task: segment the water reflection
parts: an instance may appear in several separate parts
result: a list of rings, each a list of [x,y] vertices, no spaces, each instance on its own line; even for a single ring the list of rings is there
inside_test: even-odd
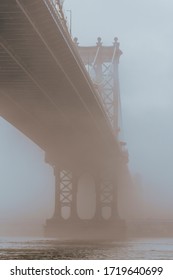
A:
[[[61,242],[56,239],[45,239],[17,238],[13,239],[7,238],[0,238],[0,259],[58,259],[173,259],[173,238],[169,239],[164,238],[162,239],[133,239],[121,242],[103,243],[91,242],[85,243],[65,242]]]

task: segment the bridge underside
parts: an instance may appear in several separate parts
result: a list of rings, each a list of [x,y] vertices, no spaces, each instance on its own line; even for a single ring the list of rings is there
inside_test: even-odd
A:
[[[104,237],[105,232],[111,232],[110,237],[123,227],[118,217],[116,188],[119,182],[118,174],[122,174],[123,158],[118,141],[114,137],[109,123],[103,108],[98,98],[93,85],[78,54],[77,50],[69,35],[62,25],[50,1],[45,0],[0,0],[0,115],[12,124],[32,140],[45,151],[45,160],[52,165],[55,171],[56,182],[55,199],[55,213],[53,218],[47,222],[46,233],[68,237],[82,235],[87,236],[86,227],[91,237],[96,229],[99,237]],[[97,200],[96,214],[92,221],[81,220],[77,216],[75,208],[77,191],[77,180],[82,172],[90,172],[100,183],[96,185]],[[103,220],[99,212],[106,203],[103,199],[111,197],[108,203],[112,211],[111,219]],[[67,220],[60,216],[62,207],[70,207],[71,217]],[[70,179],[63,181],[62,176],[63,172],[70,172]],[[107,176],[111,182],[109,186],[103,187]]]
[[[11,123],[41,147],[47,153],[49,158],[55,156],[55,150],[58,156],[63,158],[68,157],[67,162],[71,158],[80,159],[90,157],[89,163],[94,159],[96,154],[114,158],[119,152],[118,144],[115,140],[105,113],[98,99],[91,81],[77,53],[76,47],[72,43],[71,39],[68,34],[64,31],[59,21],[55,22],[52,9],[52,16],[46,5],[52,1],[35,0],[30,1],[26,0],[22,1],[1,0],[0,5],[0,97],[0,112],[1,116]],[[113,147],[112,151],[109,147]]]

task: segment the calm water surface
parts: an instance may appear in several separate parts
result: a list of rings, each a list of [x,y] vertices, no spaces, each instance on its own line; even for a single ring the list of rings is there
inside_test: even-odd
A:
[[[160,239],[133,239],[120,242],[105,243],[87,242],[89,243],[61,242],[56,239],[49,239],[15,238],[0,238],[0,259],[58,259],[173,259],[173,238],[168,239],[164,238]]]

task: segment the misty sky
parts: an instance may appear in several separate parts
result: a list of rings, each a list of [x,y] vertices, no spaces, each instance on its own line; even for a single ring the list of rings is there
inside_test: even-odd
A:
[[[129,166],[132,173],[140,173],[143,181],[143,193],[150,194],[152,199],[159,205],[163,199],[165,208],[173,218],[173,208],[172,204],[173,192],[173,108],[173,18],[172,14],[173,8],[172,0],[78,0],[65,0],[64,9],[72,11],[72,35],[78,38],[80,45],[94,45],[99,35],[105,45],[111,45],[114,37],[118,37],[123,54],[121,58],[119,67],[124,136],[129,152]],[[54,179],[51,168],[44,163],[44,153],[35,145],[10,125],[0,119],[0,194],[0,218],[18,216],[22,210],[22,215],[28,217],[45,218],[51,215],[53,208],[52,204]],[[70,14],[66,11],[68,19]]]

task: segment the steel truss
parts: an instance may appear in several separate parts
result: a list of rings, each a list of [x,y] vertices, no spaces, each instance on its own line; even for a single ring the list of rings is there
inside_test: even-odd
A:
[[[79,219],[77,212],[77,188],[79,177],[78,177],[68,169],[63,169],[61,170],[56,170],[55,174],[56,182],[55,206],[55,211],[54,216],[62,220],[65,219]],[[96,201],[96,213],[95,217],[98,218],[105,219],[103,214],[104,210],[109,208],[110,212],[110,219],[115,213],[115,209],[116,199],[115,188],[113,180],[110,180],[108,176],[104,178],[96,179],[96,194],[97,192]],[[64,218],[64,210],[66,214]]]
[[[113,185],[111,181],[107,179],[108,180],[104,180],[101,184],[100,193],[100,199],[101,207],[105,207],[106,206],[111,207],[111,206],[113,202]]]
[[[101,38],[99,36],[96,47],[82,47],[78,46],[77,38],[75,38],[75,42],[78,47],[80,53],[84,63],[92,79],[99,96],[114,132],[115,136],[117,136],[119,129],[120,115],[121,111],[120,100],[119,84],[118,71],[119,58],[122,53],[119,47],[118,39],[116,37],[114,40],[113,46],[102,46]]]
[[[105,214],[106,214],[107,218],[106,219],[111,219],[118,216],[117,210],[116,191],[116,186],[114,185],[114,181],[110,179],[109,180],[109,177],[101,180],[99,191],[99,201],[98,205],[101,218],[104,219],[105,219]],[[108,212],[107,215],[106,212],[107,212]]]
[[[67,216],[66,218],[68,218],[72,217],[72,213],[74,216],[74,210],[76,206],[76,192],[75,177],[70,170],[66,169],[61,169],[63,170],[55,170],[56,185],[55,202],[55,216],[56,216],[62,219],[65,218],[63,214],[64,210],[66,212]]]

